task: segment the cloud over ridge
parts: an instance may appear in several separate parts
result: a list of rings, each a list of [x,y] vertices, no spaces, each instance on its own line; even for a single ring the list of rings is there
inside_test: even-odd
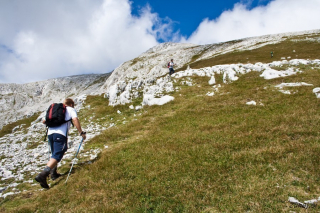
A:
[[[205,44],[221,42],[243,38],[271,34],[318,29],[320,28],[319,22],[320,18],[319,7],[320,9],[320,0],[309,0],[305,1],[297,0],[274,0],[265,6],[260,6],[250,9],[244,3],[237,3],[232,10],[224,11],[219,17],[214,20],[210,20],[207,18],[202,21],[194,33],[188,38],[181,38],[181,42],[186,42],[200,44]]]
[[[186,42],[197,44],[205,44],[221,42],[248,37],[279,33],[308,30],[319,29],[320,14],[318,10],[320,6],[320,0],[272,0],[267,5],[250,8],[249,4],[241,3],[235,4],[232,10],[224,11],[218,18],[211,20],[206,17],[189,37],[182,37],[178,31],[173,31],[174,20],[167,17],[163,19],[148,6],[143,7],[138,16],[132,15],[132,8],[130,0],[57,0],[53,1],[35,0],[31,1],[19,0],[11,0],[9,1],[0,1],[0,83],[22,83],[43,80],[58,77],[90,73],[106,73],[111,71],[122,63],[133,58],[162,41]]]

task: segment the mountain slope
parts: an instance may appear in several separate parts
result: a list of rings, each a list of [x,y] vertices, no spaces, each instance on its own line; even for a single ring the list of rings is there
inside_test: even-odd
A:
[[[236,81],[230,84],[222,85],[222,76],[215,79],[221,86],[214,96],[206,96],[207,92],[213,89],[208,83],[209,77],[192,77],[193,86],[181,85],[183,79],[177,83],[182,89],[172,94],[176,99],[163,106],[144,107],[142,114],[125,124],[109,129],[90,141],[87,145],[100,144],[108,147],[93,164],[88,165],[82,164],[75,167],[75,171],[71,176],[67,185],[63,185],[64,178],[48,191],[34,192],[30,195],[23,193],[11,202],[15,210],[31,211],[118,212],[165,212],[169,211],[178,212],[241,212],[245,211],[262,212],[298,211],[300,207],[295,207],[286,202],[291,195],[301,200],[309,200],[317,198],[320,192],[318,181],[319,165],[318,156],[320,151],[317,143],[319,136],[317,128],[319,119],[317,98],[312,92],[315,85],[320,85],[319,70],[307,66],[300,74],[267,80],[259,76],[260,72],[251,72],[243,75]],[[284,82],[288,83],[303,81],[314,86],[285,87],[292,95],[281,93],[277,86]],[[129,121],[128,105],[126,105],[128,112],[116,105],[114,111],[120,110]],[[3,205],[10,210],[10,202],[6,201]],[[246,104],[253,101],[257,102],[256,106]],[[102,107],[92,107],[93,112]],[[113,117],[115,112],[110,112],[109,116]],[[86,104],[93,105],[89,99]],[[48,204],[44,208],[43,203]]]
[[[221,64],[244,63],[255,63],[260,62],[269,63],[273,61],[288,59],[318,59],[320,44],[320,30],[309,31],[290,33],[271,35],[256,37],[216,44],[201,45],[165,43],[152,48],[138,57],[130,61],[124,63],[114,70],[113,74],[108,79],[104,85],[100,89],[101,93],[106,93],[111,105],[130,103],[130,99],[137,97],[133,94],[132,98],[128,93],[137,92],[139,88],[145,85],[151,84],[155,82],[159,76],[165,76],[168,72],[167,63],[172,57],[176,64],[176,70],[179,71],[185,70],[189,67],[197,69]],[[272,59],[269,55],[272,50],[275,56]],[[121,93],[128,98],[120,98]],[[115,93],[120,95],[115,97]]]
[[[98,75],[92,74],[94,75],[84,75],[65,77],[47,80],[38,82],[23,84],[0,84],[0,115],[2,119],[0,121],[0,130],[3,125],[16,121],[25,117],[29,117],[36,113],[44,111],[48,107],[48,103],[60,102],[67,97],[76,97],[80,95],[90,94],[96,92],[111,74],[106,74]]]
[[[320,151],[318,147],[318,95],[320,83],[319,60],[307,60],[316,58],[303,57],[298,60],[286,60],[263,63],[253,62],[240,64],[211,65],[194,69],[192,62],[200,63],[210,58],[203,46],[189,45],[173,45],[172,50],[167,49],[173,44],[163,44],[155,49],[165,55],[159,56],[151,49],[151,55],[144,53],[145,58],[140,57],[120,66],[99,90],[100,94],[106,92],[106,100],[102,95],[88,96],[79,113],[86,129],[90,127],[93,133],[97,124],[106,128],[102,132],[92,136],[85,145],[84,155],[80,155],[80,164],[76,165],[67,185],[63,185],[66,175],[56,182],[50,182],[52,188],[48,191],[38,192],[39,186],[25,183],[17,189],[29,188],[27,191],[2,199],[2,211],[33,211],[113,212],[242,212],[246,211],[261,212],[299,211],[299,207],[287,203],[288,197],[296,197],[300,200],[309,200],[319,197],[320,190],[318,181],[319,165],[317,158]],[[179,58],[178,54],[189,59],[178,65],[182,67],[188,62],[192,68],[178,72],[171,77],[163,76],[167,71],[165,58]],[[95,160],[88,160],[87,150],[100,148],[101,152]],[[147,106],[167,96],[174,98],[166,104],[159,106]],[[296,33],[291,39],[297,39],[296,43],[305,42],[305,33]],[[311,42],[314,46],[319,45],[319,33],[312,33],[313,38]],[[61,172],[67,173],[70,166],[68,162],[60,167]],[[284,48],[286,44],[275,39],[275,48]],[[246,51],[240,50],[238,56],[245,57]],[[14,191],[11,186],[3,192]],[[259,46],[255,50],[263,50],[265,46]],[[72,140],[76,141],[77,137],[72,135]],[[313,210],[317,211],[319,207],[315,206]],[[215,45],[204,45],[208,48]],[[107,106],[110,102],[115,106]],[[286,58],[290,55],[281,55]],[[130,69],[136,66],[136,70]],[[142,109],[136,107],[142,105]]]

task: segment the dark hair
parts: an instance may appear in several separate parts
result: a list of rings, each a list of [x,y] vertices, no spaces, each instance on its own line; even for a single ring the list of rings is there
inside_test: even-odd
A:
[[[71,107],[74,107],[74,102],[71,98],[67,98],[66,100],[65,98],[64,104]]]

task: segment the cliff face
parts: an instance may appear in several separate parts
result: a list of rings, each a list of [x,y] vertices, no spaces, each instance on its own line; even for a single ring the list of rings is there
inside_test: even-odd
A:
[[[5,124],[13,122],[26,116],[30,116],[40,111],[44,111],[50,103],[61,102],[67,97],[72,97],[77,101],[76,97],[80,95],[95,94],[104,83],[110,74],[102,74],[100,75],[84,75],[65,77],[53,79],[38,82],[23,84],[0,84],[0,117],[2,118],[0,121],[0,129]]]

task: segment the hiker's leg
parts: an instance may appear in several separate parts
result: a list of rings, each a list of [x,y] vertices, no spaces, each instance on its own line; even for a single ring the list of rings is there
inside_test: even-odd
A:
[[[49,188],[49,186],[47,183],[47,178],[49,175],[52,169],[54,169],[57,165],[58,162],[60,162],[64,154],[67,149],[67,145],[66,143],[67,141],[65,136],[58,134],[53,134],[48,136],[51,143],[50,142],[51,147],[52,155],[46,166],[43,171],[38,174],[35,178],[36,181],[40,183],[41,187],[45,188]]]
[[[65,136],[58,134],[53,134],[53,149],[51,158],[47,165],[51,168],[53,169],[62,159],[64,155],[64,154],[67,150],[67,139]]]
[[[58,162],[54,163],[56,162],[52,161],[50,163],[51,157],[50,155],[49,160],[49,161],[47,165],[48,166],[51,168],[50,175],[51,179],[54,180],[60,177],[62,175],[57,172],[57,170]],[[53,149],[54,151],[53,143],[50,142],[53,141],[53,137],[51,134],[50,138],[48,135],[48,141],[50,148],[51,153],[53,156]],[[56,164],[55,168],[54,166],[53,168],[54,164]]]
[[[173,69],[171,67],[169,70],[169,74],[172,75],[173,71]]]
[[[52,169],[51,168],[50,174],[51,180],[55,180],[61,176],[62,175],[58,173],[57,170],[57,166],[55,167]]]
[[[51,158],[47,164],[47,166],[51,168],[52,169],[53,169],[57,166],[58,162],[56,159],[52,158]]]
[[[55,149],[54,146],[54,134],[50,135],[49,134],[48,139],[51,151],[51,157],[48,162],[47,165],[49,167],[52,169],[57,165],[58,161],[53,158]]]
[[[47,183],[47,178],[49,175],[51,171],[51,167],[48,166],[48,165],[51,160],[51,158],[50,158],[48,163],[46,167],[35,177],[35,180],[40,183],[41,187],[45,188],[49,188],[49,185]],[[53,139],[52,135],[48,135],[48,142],[50,147],[51,155],[53,152]]]
[[[55,180],[61,176],[62,175],[57,172],[57,167],[58,161],[56,159],[52,158],[51,158],[49,162],[48,161],[47,165],[51,170],[50,169],[50,174],[51,180]]]
[[[46,166],[43,171],[38,174],[35,178],[36,181],[40,183],[41,187],[45,188],[49,188],[49,185],[47,183],[47,177],[49,176],[51,169],[50,167]]]

